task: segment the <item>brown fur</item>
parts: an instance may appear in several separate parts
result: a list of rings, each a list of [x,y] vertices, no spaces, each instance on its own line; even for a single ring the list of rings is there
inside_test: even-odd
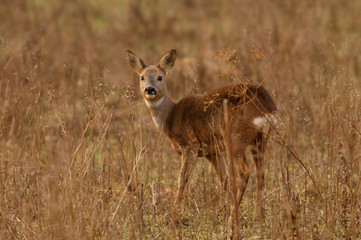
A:
[[[159,65],[144,65],[143,61],[137,57],[131,52],[127,50],[127,57],[131,66],[138,72],[141,78],[141,90],[144,98],[158,127],[169,139],[174,150],[183,156],[179,175],[177,195],[175,201],[175,208],[181,203],[184,190],[196,161],[197,156],[204,156],[211,162],[223,187],[227,189],[226,165],[219,156],[225,148],[224,118],[222,104],[224,98],[230,102],[232,154],[235,163],[237,192],[236,196],[237,202],[235,207],[239,207],[243,195],[246,188],[249,176],[249,170],[245,155],[246,148],[250,147],[257,170],[257,202],[262,199],[264,183],[263,154],[265,149],[266,139],[260,126],[255,125],[253,121],[257,118],[264,118],[267,114],[276,114],[276,106],[268,92],[261,86],[240,84],[241,83],[213,90],[206,93],[187,96],[175,104],[168,96],[167,90],[164,80],[158,81],[159,77],[164,77],[174,64],[176,51],[172,50],[160,60]],[[263,218],[264,212],[261,205],[256,205],[255,216],[259,219]],[[157,92],[154,96],[147,94],[147,87],[153,87]]]
[[[214,90],[204,94],[192,95],[185,97],[176,103],[167,119],[164,127],[164,131],[173,144],[176,145],[175,150],[180,153],[181,146],[185,146],[192,142],[196,141],[199,146],[202,146],[202,151],[199,152],[198,156],[204,156],[217,153],[214,144],[215,140],[219,141],[219,144],[223,145],[224,125],[224,121],[222,103],[224,99],[228,99],[230,103],[232,120],[231,125],[233,130],[238,129],[242,134],[242,143],[249,145],[255,140],[258,132],[251,123],[254,118],[264,116],[265,113],[272,113],[276,111],[276,107],[273,101],[265,89],[261,86],[237,84]],[[245,93],[239,91],[240,90],[246,89]],[[189,130],[185,132],[185,126]],[[210,146],[205,148],[203,146]]]

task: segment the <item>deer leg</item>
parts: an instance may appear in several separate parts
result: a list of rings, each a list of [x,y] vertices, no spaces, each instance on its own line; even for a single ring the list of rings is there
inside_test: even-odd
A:
[[[176,197],[174,204],[176,208],[179,206],[182,200],[185,188],[195,164],[197,157],[197,151],[193,149],[187,147],[187,148],[182,149],[182,156],[181,167],[178,180],[178,187]]]
[[[234,160],[234,170],[235,176],[236,194],[235,201],[231,209],[231,213],[235,213],[234,209],[232,208],[239,208],[241,202],[245,191],[247,186],[248,180],[250,175],[247,161],[245,157],[245,153],[244,148],[237,150],[233,152],[232,156]],[[233,226],[233,220],[236,216],[231,215],[229,222],[230,225]],[[239,221],[239,219],[236,220]]]
[[[197,157],[197,151],[187,147],[187,148],[182,149],[182,153],[181,168],[179,174],[178,182],[178,186],[176,196],[174,203],[174,206],[171,212],[172,223],[172,227],[175,234],[177,231],[177,226],[175,226],[179,223],[179,219],[178,212],[182,201],[183,195],[185,188],[195,164]],[[177,233],[180,234],[180,232]]]
[[[256,206],[254,216],[254,220],[256,220],[261,221],[265,216],[264,210],[260,201],[263,199],[264,179],[264,159],[265,143],[263,137],[261,133],[257,138],[254,144],[250,146],[250,150],[256,166],[257,176],[257,185],[256,202]]]
[[[223,160],[221,155],[219,154],[212,154],[204,156],[210,161],[210,162],[215,170],[219,181],[221,185],[225,192],[227,192],[228,182],[228,178],[226,172],[226,166],[224,161]]]
[[[236,201],[236,207],[240,207],[239,206],[242,200],[244,193],[246,189],[249,177],[250,176],[249,169],[247,161],[245,157],[244,151],[241,153],[234,154],[236,173],[236,186],[237,190]]]

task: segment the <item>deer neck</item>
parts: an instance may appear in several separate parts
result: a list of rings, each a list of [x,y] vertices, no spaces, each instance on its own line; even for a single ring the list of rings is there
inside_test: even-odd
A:
[[[150,101],[146,99],[145,100],[146,104],[150,111],[154,122],[159,129],[164,130],[165,124],[166,121],[172,110],[175,105],[175,103],[167,96],[169,95],[164,95],[163,97],[158,100],[154,101]]]

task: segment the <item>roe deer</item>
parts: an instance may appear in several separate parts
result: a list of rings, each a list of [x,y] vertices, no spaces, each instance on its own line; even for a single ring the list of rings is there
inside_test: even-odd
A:
[[[255,163],[257,172],[257,203],[263,198],[264,178],[264,165],[263,154],[265,150],[267,137],[262,132],[264,126],[271,121],[276,121],[276,106],[270,95],[263,87],[249,84],[237,84],[213,90],[206,93],[187,96],[176,103],[172,101],[168,95],[165,79],[167,74],[175,64],[176,51],[172,50],[163,57],[157,65],[147,65],[131,51],[127,50],[126,56],[130,65],[140,77],[140,89],[146,104],[158,129],[169,138],[173,149],[182,156],[181,166],[179,175],[177,192],[174,206],[177,207],[181,203],[184,190],[196,162],[197,157],[203,156],[210,161],[224,189],[227,189],[227,181],[226,164],[219,155],[226,149],[224,127],[225,123],[222,105],[223,99],[227,99],[230,105],[230,121],[232,150],[231,154],[235,162],[236,184],[236,202],[234,207],[238,208],[246,188],[250,173],[245,154],[246,148],[249,147]],[[261,205],[256,204],[255,217],[260,220],[264,217],[264,211]]]

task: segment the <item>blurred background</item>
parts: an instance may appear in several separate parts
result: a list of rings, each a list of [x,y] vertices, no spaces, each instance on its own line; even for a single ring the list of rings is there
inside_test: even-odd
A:
[[[281,121],[278,132],[268,145],[266,175],[266,222],[259,226],[252,219],[255,202],[255,168],[250,160],[252,175],[241,208],[243,237],[247,239],[353,239],[360,238],[361,196],[360,186],[361,156],[360,92],[361,88],[361,1],[274,0],[270,1],[230,0],[191,1],[99,0],[1,0],[0,9],[0,239],[169,239],[174,237],[169,214],[175,194],[180,159],[156,129],[140,95],[138,79],[126,62],[124,51],[130,49],[147,63],[154,64],[171,49],[177,49],[177,60],[174,68],[166,80],[172,99],[177,100],[188,94],[198,93],[236,82],[262,83],[274,98],[279,110]],[[219,186],[211,166],[206,161],[200,160],[189,184],[184,205],[183,224],[179,233],[184,239],[213,239],[222,237],[227,229],[229,203],[226,195]],[[302,167],[300,159],[307,168]]]

